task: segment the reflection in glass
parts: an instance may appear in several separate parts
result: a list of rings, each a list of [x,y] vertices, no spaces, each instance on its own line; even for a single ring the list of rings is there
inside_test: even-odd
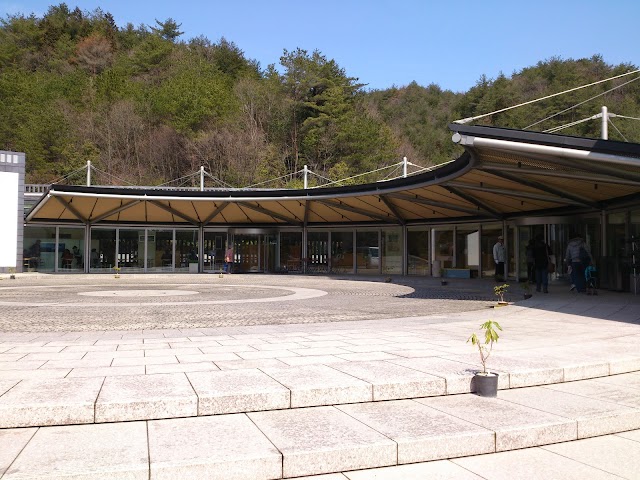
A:
[[[91,228],[90,254],[89,258],[90,266],[90,272],[98,272],[111,269],[115,266],[116,248],[116,229],[109,229]]]
[[[435,246],[434,255],[434,260],[438,261],[441,269],[449,268],[453,268],[453,258],[454,254],[453,239],[453,229],[448,230],[438,230],[434,231],[434,242]]]
[[[82,272],[84,268],[84,228],[69,228],[59,227],[58,254],[58,270],[67,272],[71,271]]]
[[[380,256],[378,240],[379,236],[377,229],[372,231],[356,231],[356,266],[358,274],[379,274],[380,270]]]
[[[227,232],[204,231],[204,271],[222,271],[224,262],[225,246],[227,242]]]
[[[408,260],[408,275],[430,275],[429,262],[429,231],[426,229],[420,229],[418,230],[409,230],[407,234]]]
[[[402,274],[402,228],[395,228],[384,229],[381,231],[382,245],[382,254],[381,258],[382,272],[386,274]]]
[[[173,230],[147,230],[147,271],[152,272],[173,271]]]
[[[198,230],[176,230],[176,243],[174,265],[174,271],[179,272],[187,272],[195,270],[197,274],[198,268]],[[190,265],[197,264],[195,265],[190,267]]]
[[[23,256],[23,267],[24,271],[30,271],[49,272],[54,271],[56,263],[56,231],[55,227],[42,227],[26,226],[24,229],[24,238],[23,243],[24,247]]]
[[[331,273],[353,273],[353,231],[337,231],[331,233]]]
[[[326,273],[328,270],[328,232],[309,232],[307,236],[307,255],[308,253],[306,269],[308,273]]]
[[[141,230],[119,229],[118,256],[118,266],[124,271],[134,272],[137,271],[143,271],[144,267],[143,256],[144,258],[145,231]]]
[[[502,226],[498,224],[491,225],[482,226],[481,243],[482,277],[494,277],[495,273],[495,264],[493,256],[493,247],[497,241],[497,237],[502,236]]]
[[[471,278],[477,277],[479,268],[480,239],[479,226],[465,226],[456,227],[456,256],[456,268],[463,269],[470,269]]]
[[[298,272],[302,272],[302,232],[281,232],[280,237],[280,271]]]

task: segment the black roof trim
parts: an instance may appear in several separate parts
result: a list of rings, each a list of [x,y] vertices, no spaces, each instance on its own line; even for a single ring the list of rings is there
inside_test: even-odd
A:
[[[51,185],[43,195],[44,198],[50,191],[65,193],[81,193],[115,195],[142,195],[150,198],[172,196],[184,198],[209,198],[222,201],[238,198],[269,198],[286,200],[293,197],[299,200],[330,196],[377,195],[404,188],[415,188],[432,183],[437,184],[439,180],[463,171],[468,167],[472,159],[466,151],[457,159],[427,172],[387,181],[348,186],[306,189],[230,190],[207,190],[203,191],[185,190],[169,190],[150,187],[133,187],[129,188],[101,186],[82,186],[58,184]]]
[[[462,134],[518,142],[534,143],[544,145],[595,151],[603,153],[615,154],[632,157],[640,156],[640,144],[609,140],[595,139],[538,132],[486,126],[475,126],[453,123],[449,125],[450,130]]]

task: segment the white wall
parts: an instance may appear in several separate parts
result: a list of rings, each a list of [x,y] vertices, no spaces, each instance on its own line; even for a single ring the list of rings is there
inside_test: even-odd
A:
[[[16,267],[17,250],[18,204],[18,196],[19,174],[11,172],[0,172],[0,267]]]

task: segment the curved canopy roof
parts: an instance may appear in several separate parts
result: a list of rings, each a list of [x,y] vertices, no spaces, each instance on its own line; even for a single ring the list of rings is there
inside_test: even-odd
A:
[[[453,140],[466,150],[459,158],[429,172],[389,181],[354,186],[297,190],[173,190],[145,187],[111,187],[52,185],[27,214],[27,222],[137,223],[217,226],[312,226],[334,224],[381,224],[444,223],[456,221],[498,220],[527,216],[581,213],[640,203],[640,145],[627,143],[496,128],[452,124]]]

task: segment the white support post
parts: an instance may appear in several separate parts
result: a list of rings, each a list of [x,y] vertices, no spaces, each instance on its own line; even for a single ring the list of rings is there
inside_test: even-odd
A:
[[[200,191],[204,191],[204,166],[201,166],[200,169]]]
[[[304,165],[303,170],[303,188],[306,189],[308,188],[308,169],[307,165]]]
[[[406,178],[407,176],[407,166],[408,162],[407,161],[407,156],[403,157],[403,177]]]
[[[87,167],[86,180],[86,184],[87,186],[91,186],[91,161],[87,161]]]
[[[602,106],[601,114],[602,116],[602,125],[601,138],[605,140],[609,139],[608,138],[608,113],[607,108],[606,106]]]

